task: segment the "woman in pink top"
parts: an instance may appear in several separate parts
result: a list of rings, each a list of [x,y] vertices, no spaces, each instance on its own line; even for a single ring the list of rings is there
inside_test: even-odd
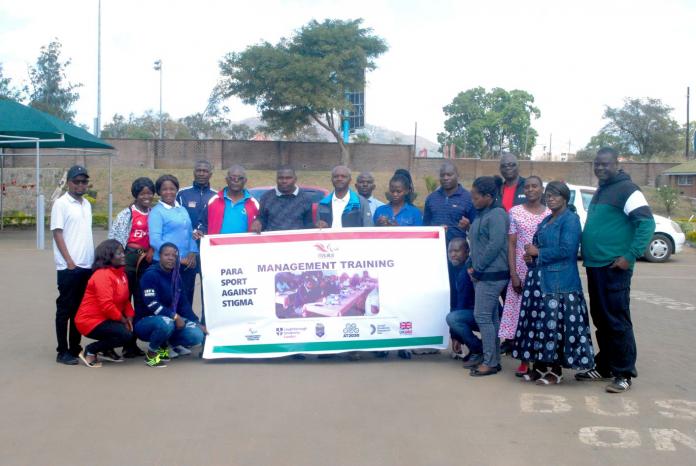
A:
[[[514,339],[519,317],[522,296],[523,280],[527,272],[527,266],[523,259],[525,253],[524,246],[531,243],[538,226],[544,218],[552,212],[542,203],[543,189],[542,180],[536,176],[531,176],[526,179],[524,190],[526,198],[525,203],[511,208],[509,212],[510,219],[508,257],[511,278],[507,288],[504,308],[500,323],[499,338],[510,340]],[[527,365],[523,362],[517,370],[516,375],[522,376],[527,370]]]

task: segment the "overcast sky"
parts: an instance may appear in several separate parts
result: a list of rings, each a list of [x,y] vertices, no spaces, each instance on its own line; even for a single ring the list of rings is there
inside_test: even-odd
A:
[[[436,142],[436,134],[443,130],[443,108],[461,91],[477,86],[527,90],[534,95],[542,117],[533,123],[540,135],[538,144],[546,144],[553,133],[553,153],[578,150],[603,126],[602,115],[605,105],[618,106],[625,97],[654,97],[675,108],[674,116],[681,124],[685,121],[687,85],[696,95],[696,0],[618,0],[550,1],[488,0],[484,2],[431,0],[265,1],[102,0],[102,123],[109,122],[114,114],[140,113],[159,107],[159,76],[152,63],[160,57],[163,62],[164,110],[176,118],[203,110],[218,76],[218,62],[227,52],[236,51],[263,40],[275,43],[312,19],[359,18],[387,41],[390,50],[378,60],[378,68],[369,74],[366,95],[366,122],[411,134],[417,120],[419,134]],[[73,60],[68,70],[69,81],[83,83],[77,105],[77,121],[91,125],[96,114],[97,84],[97,0],[0,0],[0,59],[6,76],[18,85],[28,80],[27,68],[35,63],[41,47],[57,37],[63,45],[63,58]],[[231,119],[238,120],[256,115],[255,109],[230,100]]]

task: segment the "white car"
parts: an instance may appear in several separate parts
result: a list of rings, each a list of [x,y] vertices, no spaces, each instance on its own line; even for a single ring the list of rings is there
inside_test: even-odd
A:
[[[685,235],[679,225],[668,218],[658,215],[653,215],[655,220],[656,226],[655,232],[644,254],[644,258],[651,262],[664,262],[668,260],[672,254],[679,253],[683,248],[685,241]],[[567,184],[571,191],[571,196],[570,203],[575,206],[583,228],[587,217],[587,210],[594,194],[597,188],[589,186],[582,186]]]

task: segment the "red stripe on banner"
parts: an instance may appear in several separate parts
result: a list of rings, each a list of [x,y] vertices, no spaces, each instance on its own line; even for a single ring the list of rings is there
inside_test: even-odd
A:
[[[439,231],[397,232],[386,232],[341,232],[319,233],[307,233],[283,235],[263,235],[236,237],[235,236],[225,237],[210,238],[209,242],[211,246],[215,246],[243,244],[311,241],[334,240],[373,239],[439,239]]]

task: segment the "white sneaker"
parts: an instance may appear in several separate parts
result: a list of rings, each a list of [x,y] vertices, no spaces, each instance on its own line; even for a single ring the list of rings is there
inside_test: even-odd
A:
[[[168,349],[169,358],[172,359],[178,358],[179,357],[179,353],[173,347],[169,346]]]
[[[173,348],[176,353],[180,356],[187,356],[191,354],[192,352],[191,350],[181,345],[178,345]]]

